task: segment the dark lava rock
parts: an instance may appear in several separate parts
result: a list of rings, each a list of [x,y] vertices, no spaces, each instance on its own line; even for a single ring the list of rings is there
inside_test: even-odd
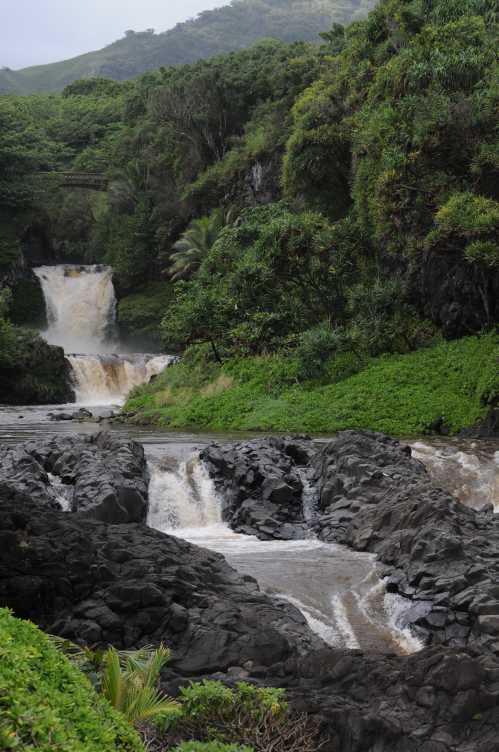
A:
[[[391,572],[390,589],[411,592],[415,620],[426,620],[435,644],[409,657],[331,649],[309,630],[302,615],[291,605],[262,594],[251,577],[238,575],[220,555],[138,524],[111,525],[49,508],[14,487],[0,488],[0,605],[14,609],[15,615],[30,618],[47,631],[90,645],[113,644],[123,649],[165,641],[173,650],[172,661],[164,676],[164,687],[172,691],[188,679],[214,676],[232,683],[242,677],[260,684],[285,687],[294,709],[318,716],[330,740],[323,752],[499,752],[499,663],[488,640],[499,644],[496,527],[490,515],[465,510],[440,489],[432,488],[424,467],[410,457],[410,449],[380,434],[346,431],[320,450],[312,461],[321,502],[319,516],[314,519],[322,538],[342,541],[363,550],[375,550]],[[253,487],[253,497],[264,505],[263,488],[275,488],[285,474],[299,471],[314,453],[312,442],[299,442],[306,451],[287,465],[287,439],[278,439],[279,473],[270,468],[271,486],[264,484],[267,473],[260,451],[268,459],[272,443],[248,443],[263,477]],[[71,478],[79,459],[71,460],[71,439],[61,455],[61,440],[49,440],[38,453],[20,448],[22,462],[38,462],[39,474],[59,468]],[[227,472],[219,484],[226,484],[229,502],[233,499],[235,462],[218,456],[220,468]],[[91,441],[100,443],[99,452],[110,451],[111,438],[104,435]],[[250,483],[250,463],[239,462],[244,483]],[[26,478],[35,473],[32,493],[36,496],[39,478],[29,463]],[[240,500],[236,498],[233,512],[237,516]],[[283,509],[291,505],[284,493]],[[303,499],[293,494],[301,510]]]
[[[77,420],[82,422],[85,421],[90,420],[94,417],[93,416],[92,412],[83,407],[78,410],[79,411],[74,412],[72,416],[73,420]]]
[[[300,538],[306,537],[306,527],[303,503],[303,492],[306,469],[314,452],[313,442],[307,437],[285,438],[272,437],[222,446],[214,444],[204,449],[200,455],[223,498],[224,503],[223,517],[235,531],[256,536],[262,540]]]
[[[496,617],[499,613],[499,519],[489,507],[478,511],[465,507],[445,491],[434,486],[423,464],[412,457],[410,447],[382,434],[366,431],[344,431],[322,446],[305,439],[275,438],[253,440],[223,447],[209,446],[201,455],[224,498],[224,516],[234,530],[264,538],[305,537],[312,530],[323,540],[347,545],[357,550],[375,553],[383,564],[389,590],[410,598],[414,604],[407,609],[406,622],[427,642],[461,648],[473,645],[499,653],[499,644]]]
[[[434,487],[424,465],[411,457],[410,448],[384,435],[366,431],[346,431],[340,433],[317,454],[314,460],[320,491],[320,514],[314,526],[321,539],[346,544],[358,550],[376,553],[391,573],[391,587],[404,595],[432,603],[428,614],[419,616],[415,622],[432,641],[457,647],[475,645],[499,652],[491,621],[478,617],[497,615],[499,608],[499,519],[490,508],[478,511],[465,507],[444,490]]]
[[[63,348],[50,345],[42,338],[29,332],[21,331],[17,333],[17,350],[15,360],[11,363],[0,366],[0,392],[2,404],[17,405],[63,404],[76,401],[71,381],[71,368],[69,362],[65,357]]]
[[[115,438],[105,432],[89,436],[54,436],[44,441],[32,441],[9,448],[0,446],[0,485],[6,494],[27,494],[31,499],[44,506],[59,507],[60,483],[71,488],[71,511],[110,523],[135,522],[145,521],[148,508],[148,486],[149,478],[143,447],[136,442]]]
[[[461,436],[484,439],[495,439],[499,438],[499,407],[491,407],[489,411],[483,420],[473,427],[467,429],[463,429],[460,433]]]
[[[88,644],[111,644],[124,649],[164,641],[174,650],[172,669],[184,676],[225,670],[251,661],[266,667],[322,646],[322,641],[310,631],[303,616],[295,607],[262,594],[253,578],[238,575],[220,555],[138,524],[112,525],[45,508],[26,498],[18,497],[15,503],[1,495],[0,504],[0,605],[12,608],[16,615],[33,620],[46,631]]]
[[[284,686],[295,709],[317,715],[331,739],[323,752],[499,752],[499,662],[477,650],[434,647],[409,656],[386,656],[361,654],[357,651],[320,650],[311,655],[287,662],[288,678],[266,676],[263,683]]]

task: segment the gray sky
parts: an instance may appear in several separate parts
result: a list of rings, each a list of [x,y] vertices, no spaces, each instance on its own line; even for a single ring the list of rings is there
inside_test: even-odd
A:
[[[196,16],[200,11],[214,8],[227,4],[229,0],[0,0],[0,65],[16,69],[27,66],[57,61],[100,48],[120,38],[127,29],[142,30],[153,27],[157,32],[167,30],[177,23]]]

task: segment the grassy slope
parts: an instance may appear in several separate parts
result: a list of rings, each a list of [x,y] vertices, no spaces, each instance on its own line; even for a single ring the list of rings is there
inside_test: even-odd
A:
[[[329,29],[333,22],[347,23],[357,17],[366,15],[375,0],[238,0],[233,4],[201,14],[198,18],[179,25],[161,34],[138,33],[120,40],[100,50],[56,63],[26,68],[19,71],[0,71],[0,93],[27,93],[57,91],[78,78],[100,75],[123,80],[160,67],[186,63],[243,48],[264,37],[274,37],[288,42],[298,40],[316,40],[319,32]]]
[[[470,337],[404,355],[390,355],[367,361],[359,372],[352,375],[352,356],[341,359],[332,365],[329,384],[298,383],[295,376],[296,366],[293,360],[274,357],[230,361],[223,366],[199,367],[181,363],[168,369],[157,381],[136,391],[127,402],[126,410],[139,410],[136,420],[174,427],[189,427],[217,429],[328,432],[349,428],[370,428],[398,435],[419,435],[437,418],[443,416],[453,432],[473,424],[485,414],[487,397],[499,393],[498,342],[494,334],[482,337]]]
[[[0,609],[0,749],[46,752],[143,752],[144,748],[138,736],[125,719],[102,698],[97,695],[84,675],[56,650],[45,634],[29,622],[14,619],[6,609]]]

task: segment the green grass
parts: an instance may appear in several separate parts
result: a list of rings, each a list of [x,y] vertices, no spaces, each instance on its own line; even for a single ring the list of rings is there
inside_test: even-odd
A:
[[[107,701],[96,694],[87,678],[58,651],[43,632],[29,622],[16,619],[5,609],[0,609],[0,749],[28,752],[104,752],[144,752],[144,748],[137,734],[122,716],[111,708]]]
[[[497,336],[490,334],[440,344],[405,355],[388,355],[371,359],[358,366],[359,372],[351,375],[351,354],[330,364],[328,384],[298,383],[295,359],[273,356],[228,361],[223,367],[186,361],[167,369],[154,383],[138,389],[130,396],[125,409],[138,411],[137,421],[175,428],[188,428],[222,430],[301,431],[324,433],[350,428],[368,428],[402,436],[417,435],[426,431],[434,420],[442,416],[453,433],[476,423],[487,412],[487,405],[499,392],[499,349]]]

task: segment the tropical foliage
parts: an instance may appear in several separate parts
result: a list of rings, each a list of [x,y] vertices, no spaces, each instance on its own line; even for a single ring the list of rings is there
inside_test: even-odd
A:
[[[99,78],[72,83],[60,96],[0,97],[0,167],[0,266],[7,280],[20,256],[48,244],[59,260],[110,263],[114,268],[122,331],[129,342],[180,351],[191,345],[207,346],[203,353],[221,365],[228,359],[278,353],[301,361],[300,378],[322,379],[333,356],[361,363],[384,353],[399,354],[492,328],[499,318],[497,106],[497,12],[490,0],[382,0],[366,19],[324,30],[321,45],[265,40],[248,49],[183,66],[162,68],[123,84]],[[101,175],[108,190],[66,189],[65,172]],[[11,312],[18,324],[29,319],[15,288]],[[283,0],[265,0],[281,13]],[[248,10],[246,1],[230,8]]]
[[[54,647],[46,636],[31,623],[16,619],[5,609],[0,609],[0,746],[2,750],[21,750],[28,752],[86,752],[93,749],[102,752],[142,752],[143,747],[139,737],[121,714],[112,709],[105,699],[97,695],[86,677]]]

